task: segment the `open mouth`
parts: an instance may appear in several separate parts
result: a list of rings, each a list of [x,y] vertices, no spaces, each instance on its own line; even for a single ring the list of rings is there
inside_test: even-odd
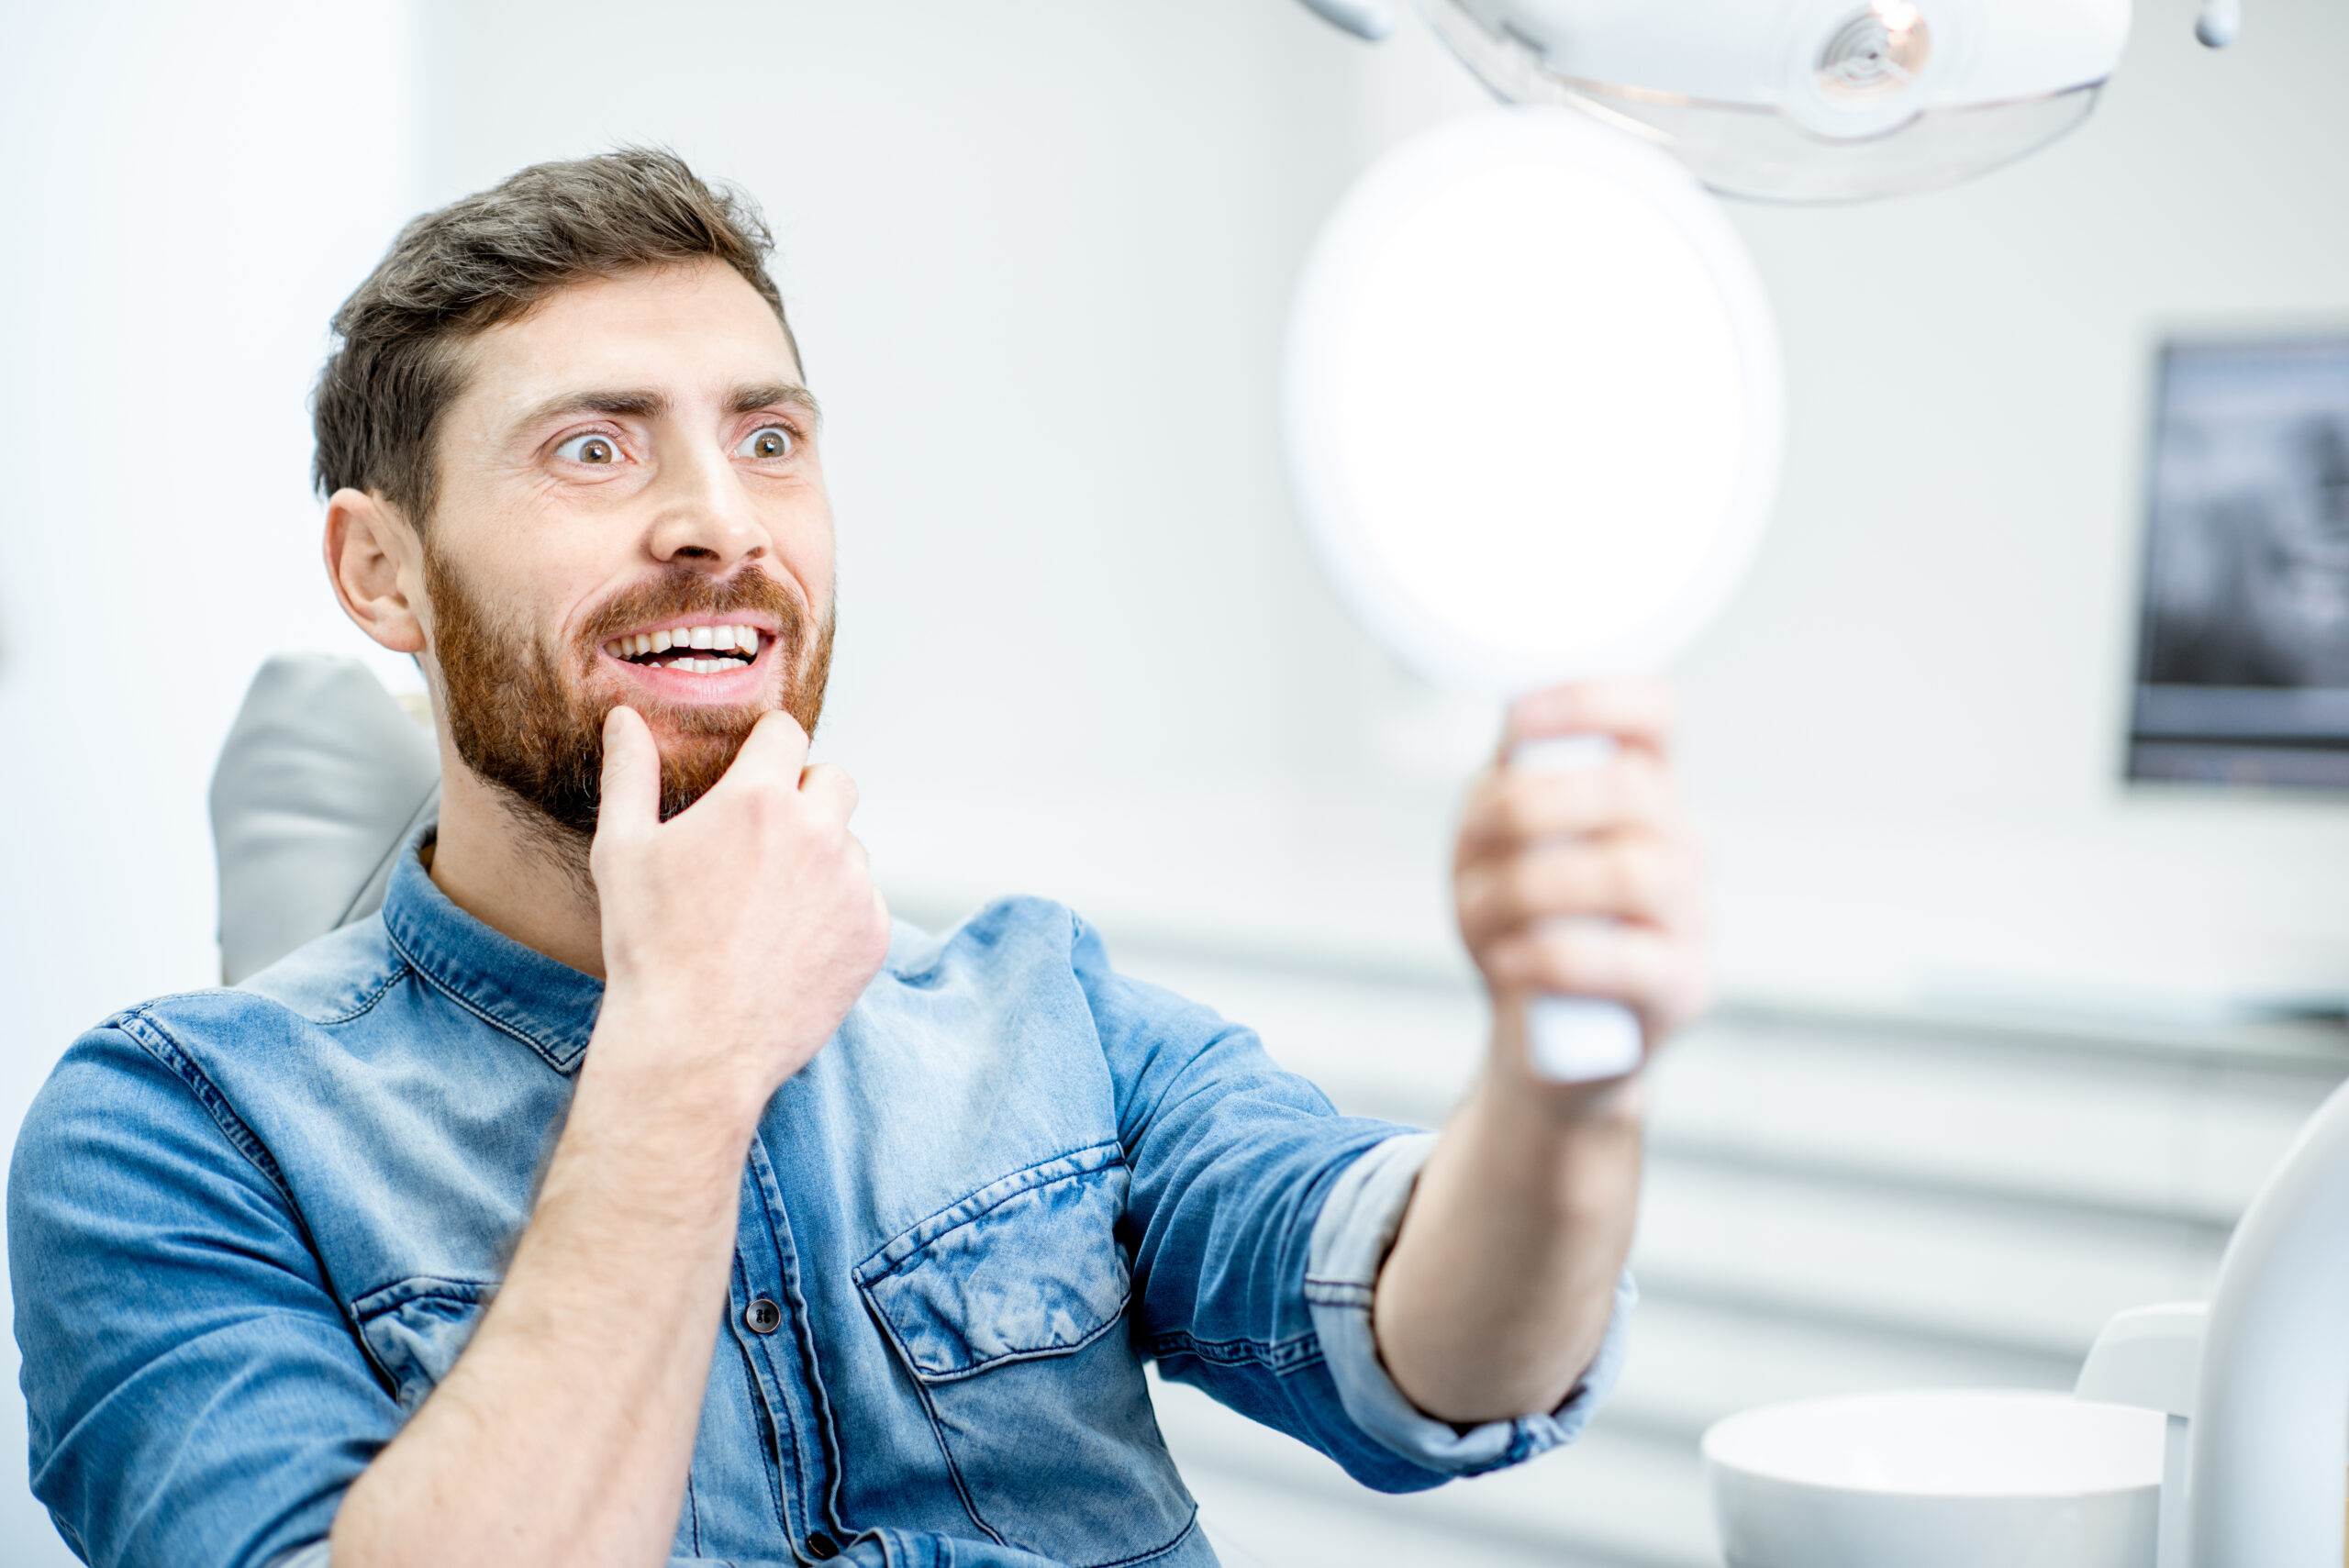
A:
[[[696,674],[720,674],[742,670],[756,661],[764,638],[758,628],[745,625],[705,625],[676,628],[612,639],[602,645],[604,651],[615,659],[644,668],[657,668]]]

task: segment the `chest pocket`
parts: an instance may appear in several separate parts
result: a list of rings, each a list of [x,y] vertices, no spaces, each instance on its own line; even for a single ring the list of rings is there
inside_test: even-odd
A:
[[[386,1376],[403,1410],[411,1415],[448,1373],[472,1337],[496,1288],[493,1284],[417,1277],[373,1292],[352,1305],[351,1312],[367,1351]]]
[[[875,1319],[916,1383],[973,1519],[996,1540],[1084,1568],[1142,1561],[1172,1546],[1188,1531],[1195,1510],[1156,1427],[1141,1363],[1123,1330],[1131,1274],[1116,1230],[1124,1213],[1130,1177],[1115,1143],[1086,1149],[1008,1175],[896,1238],[858,1267],[855,1278]]]

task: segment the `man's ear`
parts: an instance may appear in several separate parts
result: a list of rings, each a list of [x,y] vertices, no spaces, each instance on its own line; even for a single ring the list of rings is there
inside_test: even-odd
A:
[[[415,654],[426,649],[425,606],[422,601],[422,545],[414,528],[399,511],[367,492],[347,487],[335,492],[328,501],[323,542],[325,564],[338,599],[350,617],[376,642],[394,651]]]

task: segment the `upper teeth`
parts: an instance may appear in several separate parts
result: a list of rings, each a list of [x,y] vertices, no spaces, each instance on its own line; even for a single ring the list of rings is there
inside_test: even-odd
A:
[[[615,639],[604,644],[604,651],[618,660],[681,649],[739,653],[754,659],[759,649],[760,634],[756,628],[740,625],[704,626],[679,628]],[[688,660],[678,662],[704,673],[721,666],[733,667],[732,662]]]

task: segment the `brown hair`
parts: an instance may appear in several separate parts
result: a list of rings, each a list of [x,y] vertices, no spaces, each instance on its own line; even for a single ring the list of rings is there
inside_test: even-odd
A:
[[[596,157],[533,165],[493,187],[407,223],[378,266],[338,310],[331,326],[338,341],[322,372],[314,396],[314,482],[321,496],[346,486],[373,492],[400,508],[421,528],[435,500],[432,447],[440,417],[462,387],[458,350],[465,341],[578,280],[704,259],[720,261],[744,277],[772,308],[798,357],[782,300],[763,264],[774,244],[759,211],[745,195],[704,183],[680,158],[664,150],[626,148]]]

